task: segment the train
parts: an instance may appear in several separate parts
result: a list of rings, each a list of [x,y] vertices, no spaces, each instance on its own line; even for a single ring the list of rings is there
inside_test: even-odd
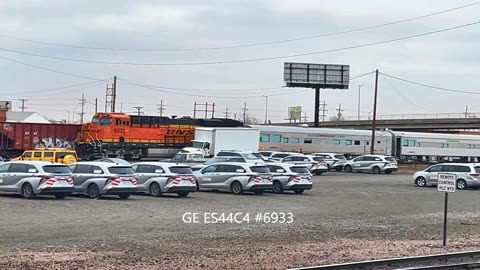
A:
[[[375,131],[374,153],[393,156],[402,162],[480,162],[480,135],[474,135],[412,132],[394,131],[386,129]],[[324,128],[260,125],[251,125],[260,130],[260,146],[266,150],[301,152],[307,153],[324,152],[340,153],[352,157],[370,153],[370,147],[372,131],[368,130],[359,130]]]
[[[0,122],[0,155],[4,158],[8,159],[17,157],[23,153],[23,151],[38,148],[68,148],[73,149],[78,135],[81,129],[81,125],[69,124],[49,124],[27,123],[5,122]]]
[[[85,160],[94,159],[100,157],[116,157],[128,159],[139,159],[147,157],[158,157],[171,156],[182,148],[188,146],[194,138],[194,132],[196,127],[239,127],[244,126],[242,122],[231,119],[199,119],[187,117],[177,118],[173,118],[157,116],[147,116],[129,115],[122,113],[97,113],[93,117],[91,122],[83,125],[76,143],[76,148],[80,158]]]

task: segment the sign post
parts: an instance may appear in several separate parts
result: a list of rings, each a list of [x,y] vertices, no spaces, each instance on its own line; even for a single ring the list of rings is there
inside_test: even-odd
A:
[[[438,191],[443,192],[445,193],[444,210],[444,215],[443,236],[443,246],[446,246],[447,238],[447,217],[448,211],[447,213],[448,205],[448,193],[457,191],[456,190],[456,175],[454,174],[440,173],[438,175],[438,186],[437,184]]]

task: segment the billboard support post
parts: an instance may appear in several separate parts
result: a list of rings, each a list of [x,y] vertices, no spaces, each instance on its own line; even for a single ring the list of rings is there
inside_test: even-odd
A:
[[[320,88],[316,87],[318,88],[315,88],[315,96],[314,119],[314,127],[319,127],[319,122],[320,98]]]

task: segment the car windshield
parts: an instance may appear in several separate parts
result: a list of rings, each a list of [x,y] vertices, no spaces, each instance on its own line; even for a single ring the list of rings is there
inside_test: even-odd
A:
[[[346,160],[346,159],[344,155],[334,155],[335,158],[340,159]]]
[[[176,154],[173,158],[172,160],[175,161],[186,161],[187,159],[187,154]]]
[[[109,167],[108,170],[110,173],[115,174],[120,174],[125,175],[132,174],[134,173],[132,168],[130,167],[119,167],[115,166],[117,167]]]
[[[255,173],[260,173],[265,174],[270,173],[270,172],[266,166],[253,166],[249,168],[251,169],[251,171]]]
[[[262,154],[258,153],[252,153],[252,156],[253,154],[256,158],[257,156],[257,159],[263,159],[264,156]]]
[[[174,166],[169,168],[170,172],[177,174],[185,174],[189,175],[194,173],[193,172],[191,168],[187,166]]]
[[[204,145],[204,143],[202,142],[196,141],[192,141],[192,146],[193,148],[202,149]]]
[[[243,157],[248,160],[258,160],[259,158],[254,155],[250,153],[246,153],[248,154],[242,154]]]
[[[386,157],[385,156],[385,160],[389,161],[390,162],[396,162],[395,158],[390,156]]]
[[[59,174],[67,174],[71,173],[70,169],[66,166],[58,165],[47,165],[42,167],[44,172],[48,173]]]
[[[301,166],[294,166],[296,167],[291,167],[290,170],[295,173],[305,174],[309,174],[309,171],[307,167]]]

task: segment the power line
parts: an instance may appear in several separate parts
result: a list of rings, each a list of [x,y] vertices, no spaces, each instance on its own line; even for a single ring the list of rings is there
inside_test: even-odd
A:
[[[23,113],[27,107],[25,107],[26,100],[27,101],[29,100],[26,99],[18,99],[20,100],[22,104],[20,108]]]
[[[296,38],[287,39],[265,42],[235,45],[214,47],[194,48],[166,48],[162,49],[134,48],[99,47],[58,43],[41,41],[16,37],[0,34],[1,37],[14,40],[53,46],[64,47],[77,49],[100,50],[124,51],[163,52],[171,52],[176,51],[180,52],[185,51],[203,51],[212,50],[233,49],[240,48],[261,46],[278,44],[306,40],[345,34],[363,31],[412,21],[420,19],[434,16],[474,6],[480,4],[480,2],[476,2],[469,4],[444,10],[423,15],[410,18],[382,24],[371,26],[358,28],[336,32],[315,35]]]
[[[426,110],[421,106],[420,106],[412,101],[406,97],[395,87],[394,86],[387,78],[387,77],[384,76],[383,78],[387,83],[396,93],[399,96],[407,102],[416,107],[419,108],[424,111],[428,112],[430,112]],[[380,74],[383,75],[383,73]]]
[[[361,48],[379,45],[429,35],[463,28],[475,25],[480,23],[479,21],[453,27],[412,35],[402,37],[388,40],[368,43],[358,45],[339,48],[321,51],[294,54],[268,57],[236,60],[213,61],[209,62],[195,62],[173,63],[153,63],[131,62],[116,62],[82,59],[59,57],[32,53],[9,49],[4,48],[0,48],[0,51],[4,51],[14,53],[31,56],[50,59],[65,61],[78,62],[96,64],[124,65],[131,66],[193,66],[208,65],[231,64],[252,62],[267,61],[271,60],[292,58],[304,56],[322,54]]]
[[[92,81],[90,82],[72,85],[65,86],[61,87],[52,88],[39,90],[21,91],[17,91],[8,93],[2,93],[2,95],[13,95],[22,94],[33,93],[48,92],[66,89],[71,88],[88,85],[91,84],[95,84],[100,82],[104,82],[104,80],[95,80],[97,81]]]
[[[462,93],[467,94],[471,94],[480,95],[480,92],[476,92],[460,90],[447,88],[430,85],[422,83],[409,80],[400,78],[395,76],[383,73],[380,73],[383,75],[394,79],[412,84],[421,86],[434,89],[451,92]]]

